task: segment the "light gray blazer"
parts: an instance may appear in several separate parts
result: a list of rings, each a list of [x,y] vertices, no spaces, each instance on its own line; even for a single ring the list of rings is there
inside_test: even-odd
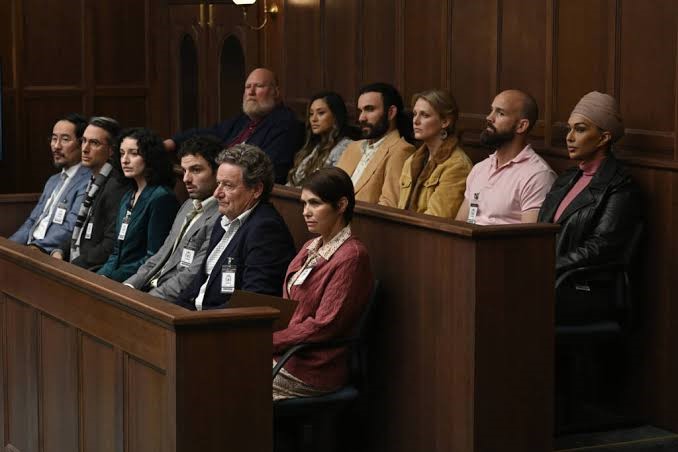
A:
[[[193,208],[192,200],[188,199],[181,207],[173,223],[170,233],[160,249],[140,267],[136,274],[127,279],[124,283],[141,290],[148,285],[151,279],[164,265],[165,269],[160,275],[157,288],[151,289],[150,294],[173,302],[180,292],[190,284],[196,274],[200,271],[203,261],[205,260],[210,237],[214,222],[219,218],[218,204],[214,202],[207,206],[203,213],[189,228],[185,233],[174,252],[170,255],[173,245],[181,230],[187,213]],[[188,267],[181,265],[181,258],[183,251],[187,246],[196,251],[192,263]]]

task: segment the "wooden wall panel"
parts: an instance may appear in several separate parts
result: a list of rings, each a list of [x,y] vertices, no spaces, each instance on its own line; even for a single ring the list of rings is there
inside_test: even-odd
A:
[[[404,5],[405,24],[404,29],[404,53],[405,57],[404,72],[404,84],[401,88],[401,93],[404,97],[406,108],[410,107],[410,97],[415,93],[427,89],[444,87],[446,85],[447,57],[449,53],[446,30],[448,17],[447,2],[443,1],[435,2],[422,2],[418,0],[405,0]]]
[[[44,85],[48,86],[61,85],[77,86],[83,82],[83,50],[80,44],[81,40],[83,22],[82,17],[83,0],[65,0],[57,2],[46,2],[42,0],[21,0],[24,16],[24,46],[21,52],[21,59],[25,69],[25,85]]]
[[[4,445],[7,443],[6,432],[6,416],[4,408],[6,405],[6,385],[8,369],[7,364],[7,357],[5,352],[6,348],[7,328],[7,317],[6,313],[7,305],[7,297],[4,292],[0,292],[0,407],[4,407],[0,410],[0,445]]]
[[[462,113],[460,126],[468,125],[478,129],[482,127],[492,99],[496,93],[496,69],[497,41],[496,26],[497,14],[497,0],[481,0],[470,2],[463,0],[455,0],[452,9],[452,45],[450,49],[451,55],[451,84],[452,92]]]
[[[56,172],[52,162],[50,143],[50,138],[53,127],[57,120],[69,114],[82,112],[82,96],[75,94],[56,95],[49,97],[38,97],[24,99],[24,125],[25,135],[24,140],[31,152],[23,155],[19,164],[27,169],[30,176],[25,182],[18,178],[18,185],[15,191],[28,191],[29,183],[36,181],[42,181],[40,187],[37,191],[42,191],[42,187],[49,176]]]
[[[127,97],[101,96],[95,98],[93,111],[99,114],[112,117],[118,119],[123,127],[134,127],[147,126],[147,103],[145,97]]]
[[[398,52],[400,52],[403,39],[401,27],[398,22],[401,14],[400,10],[401,0],[396,1],[390,0],[362,0],[362,33],[363,37],[362,50],[362,85],[378,81],[391,83],[397,86],[402,78],[397,69]],[[341,35],[328,37],[336,41]]]
[[[637,146],[666,153],[668,157],[672,155],[676,122],[676,42],[678,3],[672,0],[655,0],[651,2],[640,2],[624,0],[621,3],[621,30],[619,88],[619,99],[627,131],[624,144],[628,146]]]
[[[128,452],[163,452],[170,449],[167,444],[163,444],[164,438],[163,431],[166,425],[165,421],[168,415],[169,409],[165,395],[166,391],[165,383],[166,379],[165,374],[148,364],[132,358],[127,358],[127,371],[125,411],[125,420]]]
[[[359,0],[326,0],[324,14],[324,33],[326,44],[324,75],[325,82],[323,87],[342,94],[346,103],[350,105],[355,105],[357,88],[360,82],[360,62],[361,51],[358,45],[361,34],[360,29]],[[337,40],[335,36],[343,36],[342,40]]]
[[[57,320],[43,315],[40,320],[40,333],[41,365],[42,369],[40,403],[43,437],[44,452],[76,451],[79,447],[78,404],[78,357],[77,334],[75,329]]]
[[[94,81],[97,85],[143,84],[147,81],[146,72],[147,24],[145,11],[148,7],[148,0],[118,0],[114,2],[91,1],[87,4],[92,8],[91,15],[91,25],[88,29],[88,40],[92,46]]]
[[[609,2],[604,1],[594,2],[586,0],[558,0],[556,11],[557,24],[555,34],[554,81],[553,99],[554,103],[552,120],[560,130],[558,145],[564,142],[563,125],[567,123],[571,110],[584,93],[595,90],[603,92],[609,92],[607,85],[609,68],[606,63],[610,51],[614,49],[614,36],[610,36],[609,29],[604,25],[615,19],[609,15]]]
[[[525,90],[536,99],[540,108],[540,118],[544,118],[544,113],[546,66],[546,2],[542,0],[503,0],[501,8],[499,71],[499,90],[514,88]],[[538,134],[536,127],[532,134]]]
[[[115,433],[122,431],[122,412],[121,408],[122,396],[122,383],[121,358],[113,347],[87,335],[82,335],[81,344],[81,364],[82,398],[85,402],[81,408],[83,449],[87,451],[110,452],[119,452],[123,450],[122,436]]]
[[[20,159],[16,133],[10,132],[16,130],[16,97],[15,93],[9,94],[5,91],[3,98],[3,155],[0,161],[0,170],[4,176],[0,180],[0,192],[19,191],[16,172],[12,170],[16,166],[16,161]]]
[[[12,69],[13,65],[12,50],[14,43],[12,32],[12,1],[2,1],[0,4],[0,61],[3,67],[2,78],[2,87],[14,87],[14,78]]]
[[[10,0],[2,2],[0,13],[0,58],[6,66],[5,72],[11,74],[12,88],[5,84],[4,95],[13,97],[8,103],[12,110],[4,109],[3,128],[10,158],[0,162],[0,172],[21,175],[14,180],[3,179],[0,183],[0,191],[13,193],[39,191],[52,170],[42,158],[34,160],[33,155],[42,156],[46,148],[42,139],[59,116],[55,112],[80,112],[87,116],[93,115],[95,96],[126,97],[144,97],[144,109],[131,108],[118,110],[132,115],[117,117],[122,123],[143,120],[143,124],[159,129],[163,135],[169,133],[167,30],[166,0],[71,0],[45,2],[40,0]],[[64,101],[63,108],[57,108],[54,104],[57,97]],[[70,101],[75,97],[80,97],[77,106]]]
[[[630,371],[635,377],[632,382],[643,389],[639,395],[632,394],[630,399],[636,402],[633,407],[639,412],[651,417],[658,424],[675,430],[678,425],[678,417],[675,411],[675,405],[678,401],[678,392],[667,389],[675,387],[676,370],[673,358],[678,351],[678,319],[675,314],[674,303],[667,303],[666,300],[675,300],[678,295],[678,287],[675,276],[675,270],[678,266],[675,232],[678,228],[678,219],[675,207],[678,201],[678,173],[659,169],[631,168],[632,175],[644,193],[645,213],[648,219],[641,264],[637,267],[641,277],[638,299],[638,320],[640,327],[628,364]]]
[[[306,100],[312,93],[320,90],[322,86],[321,43],[321,25],[320,0],[313,0],[295,1],[291,0],[286,3],[284,39],[286,44],[284,54],[284,80],[289,82],[285,87],[287,100],[291,107],[299,113],[305,110]]]
[[[6,297],[6,325],[7,337],[14,339],[7,342],[7,387],[12,388],[8,393],[7,400],[8,409],[7,413],[9,424],[7,441],[22,452],[39,452],[38,423],[38,393],[33,389],[37,387],[38,345],[35,340],[37,324],[37,317],[35,312],[21,302]]]

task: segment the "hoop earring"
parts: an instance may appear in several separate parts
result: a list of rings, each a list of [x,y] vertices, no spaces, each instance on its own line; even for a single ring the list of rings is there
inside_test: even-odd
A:
[[[448,133],[446,129],[442,129],[440,133],[440,137],[443,141],[447,139],[448,135]]]

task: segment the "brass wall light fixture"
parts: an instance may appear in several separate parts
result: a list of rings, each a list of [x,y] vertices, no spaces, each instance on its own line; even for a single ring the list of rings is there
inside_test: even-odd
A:
[[[267,4],[267,0],[263,0],[264,4],[264,20],[262,24],[258,26],[253,26],[248,23],[247,18],[247,11],[248,7],[256,3],[256,0],[233,0],[234,4],[242,7],[243,11],[243,21],[247,26],[253,30],[260,30],[264,28],[267,23],[269,15],[273,17],[278,14],[279,10],[276,4],[272,3],[269,9]]]

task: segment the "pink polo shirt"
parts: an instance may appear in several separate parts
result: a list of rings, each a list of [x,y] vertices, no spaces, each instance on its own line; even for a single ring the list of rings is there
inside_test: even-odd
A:
[[[545,197],[556,178],[556,174],[550,167],[528,144],[517,156],[498,168],[496,152],[473,167],[467,178],[465,196],[469,204],[477,204],[476,224],[484,225],[511,224],[521,223],[521,214],[532,209],[539,209]]]

